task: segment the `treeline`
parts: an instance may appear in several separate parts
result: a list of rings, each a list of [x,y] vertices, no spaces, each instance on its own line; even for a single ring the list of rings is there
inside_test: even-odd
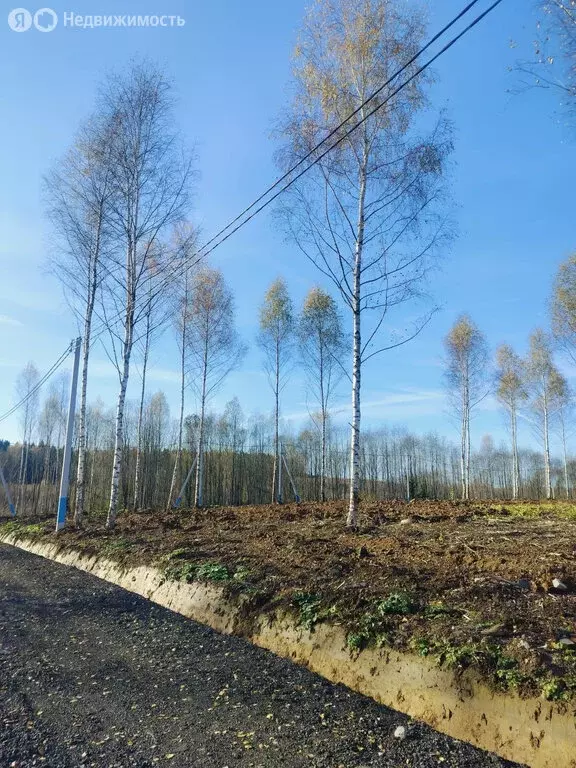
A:
[[[481,330],[467,314],[460,315],[444,340],[445,354],[445,378],[451,407],[460,420],[460,460],[461,498],[468,499],[472,496],[471,461],[471,419],[487,396],[495,396],[505,414],[510,438],[511,497],[515,499],[521,494],[521,471],[518,443],[518,425],[521,420],[529,425],[541,449],[543,476],[543,495],[548,499],[554,496],[553,464],[551,446],[553,435],[557,436],[561,445],[564,494],[568,497],[570,487],[568,441],[573,430],[574,414],[574,393],[567,378],[559,369],[556,357],[561,354],[569,365],[576,363],[576,256],[572,256],[560,265],[555,277],[551,300],[549,329],[537,328],[529,335],[527,354],[521,357],[508,343],[499,345],[492,362],[487,341]]]
[[[461,460],[459,447],[436,435],[416,436],[400,429],[367,430],[362,443],[360,488],[362,500],[422,498],[456,499],[461,497]],[[274,466],[274,418],[245,418],[237,400],[230,401],[223,414],[207,414],[205,426],[204,504],[211,506],[270,503],[270,480]],[[171,493],[172,474],[177,448],[178,422],[171,421],[166,399],[161,391],[150,398],[146,404],[140,453],[142,476],[138,504],[134,504],[138,411],[137,403],[128,403],[123,460],[125,469],[119,491],[120,509],[165,509],[173,500]],[[328,425],[324,459],[321,433],[312,424],[295,435],[281,428],[280,437],[282,461],[280,484],[282,500],[346,499],[349,486],[349,451],[347,430]],[[1,457],[7,479],[23,513],[51,512],[56,508],[62,448],[41,443],[27,446],[26,472],[20,484],[21,445],[8,446]],[[114,450],[114,413],[98,404],[88,407],[86,470],[86,507],[95,514],[106,512]],[[504,445],[496,446],[490,436],[484,436],[480,448],[470,455],[470,496],[479,499],[511,498],[514,488],[512,452]],[[546,496],[547,480],[542,453],[524,449],[518,451],[519,484],[517,497],[534,499]],[[571,499],[576,478],[576,461],[552,460],[550,473],[553,497]],[[186,416],[182,452],[183,476],[187,475],[196,457],[199,415]],[[194,482],[189,482],[182,499],[182,506],[195,505]],[[73,486],[71,497],[73,503],[77,489]],[[75,446],[74,462],[79,454]]]

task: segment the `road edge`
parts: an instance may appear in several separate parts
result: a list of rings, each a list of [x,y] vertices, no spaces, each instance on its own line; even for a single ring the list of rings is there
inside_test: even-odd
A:
[[[283,612],[252,617],[247,622],[240,602],[232,602],[221,587],[200,582],[184,583],[166,581],[161,571],[151,566],[124,567],[115,562],[54,543],[39,542],[9,534],[0,537],[1,542],[57,563],[77,568],[223,633],[242,637],[258,646],[306,667],[332,682],[342,684],[389,707],[426,723],[441,732],[512,761],[526,764],[534,768],[576,768],[576,711],[573,705],[536,698],[522,699],[515,694],[494,692],[468,671],[463,674],[439,668],[433,661],[412,654],[389,649],[367,649],[352,655],[346,644],[346,633],[338,624],[322,623],[309,631],[298,625],[296,619]]]

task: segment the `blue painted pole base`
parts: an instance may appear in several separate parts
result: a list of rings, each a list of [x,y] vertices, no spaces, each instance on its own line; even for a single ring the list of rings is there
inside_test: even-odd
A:
[[[57,524],[56,529],[57,531],[64,527],[66,520],[68,497],[61,497],[59,500],[57,518]]]
[[[173,505],[173,508],[176,509],[179,507],[182,501],[182,497],[178,497],[175,501]]]
[[[10,515],[11,514],[14,518],[16,515],[16,509],[14,505],[13,504],[9,504]]]

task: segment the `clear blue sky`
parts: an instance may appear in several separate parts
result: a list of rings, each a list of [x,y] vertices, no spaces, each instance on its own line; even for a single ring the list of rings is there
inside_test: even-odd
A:
[[[75,324],[56,282],[45,270],[47,229],[40,199],[40,177],[67,148],[80,121],[91,111],[96,85],[108,69],[121,67],[135,54],[145,54],[163,63],[174,79],[179,100],[178,120],[188,142],[196,146],[200,174],[194,216],[209,237],[275,178],[270,130],[284,102],[290,71],[290,57],[306,1],[212,0],[208,3],[96,0],[92,3],[62,4],[59,0],[51,5],[58,14],[72,10],[81,14],[180,14],[187,22],[183,28],[69,29],[60,25],[52,32],[13,33],[5,22],[10,3],[0,21],[0,414],[13,405],[15,377],[29,359],[45,371],[76,333]],[[508,71],[517,58],[530,56],[536,21],[526,0],[506,0],[495,12],[440,61],[433,97],[438,106],[445,106],[456,127],[454,191],[459,237],[432,284],[433,295],[442,309],[418,340],[372,361],[363,378],[364,425],[403,424],[415,432],[434,431],[456,438],[442,397],[442,338],[460,311],[468,311],[485,332],[492,347],[506,340],[523,353],[530,329],[547,322],[546,305],[554,270],[575,249],[574,192],[575,151],[553,93],[538,91],[510,96],[518,77]],[[268,412],[273,405],[255,342],[257,311],[266,287],[277,275],[284,275],[297,305],[320,276],[274,229],[270,217],[264,214],[218,250],[212,263],[222,267],[236,294],[239,329],[252,348],[242,369],[231,377],[213,404],[218,409],[236,393],[246,411]],[[163,388],[175,415],[177,402],[176,349],[168,333],[154,351],[149,391]],[[114,404],[116,382],[102,349],[96,348],[89,396]],[[496,404],[487,400],[474,425],[476,442],[489,431],[498,441],[506,436]],[[284,397],[283,413],[298,427],[305,419],[306,403],[298,372]],[[440,0],[430,11],[430,28],[434,31],[461,9],[462,0]],[[0,426],[0,438],[18,439],[17,416]],[[350,398],[345,385],[338,403],[346,407]],[[131,392],[134,396],[139,377],[134,370]],[[527,428],[522,442],[532,441]]]

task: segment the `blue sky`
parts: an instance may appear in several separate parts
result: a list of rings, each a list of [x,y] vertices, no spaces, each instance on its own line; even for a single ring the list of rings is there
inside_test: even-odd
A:
[[[76,4],[51,3],[55,11],[88,14],[174,14],[187,19],[183,28],[70,29],[61,24],[52,32],[12,33],[5,21],[13,3],[4,5],[0,28],[0,414],[14,404],[14,379],[29,359],[45,371],[76,334],[75,322],[54,279],[47,272],[47,227],[40,198],[41,176],[68,146],[80,121],[90,112],[97,84],[107,70],[121,67],[135,54],[157,58],[174,78],[178,98],[177,119],[187,142],[196,147],[200,176],[193,215],[208,238],[276,178],[270,130],[285,101],[291,54],[306,1],[219,0],[203,3],[157,0],[96,0]],[[519,81],[509,70],[517,58],[529,57],[537,20],[526,0],[504,0],[503,4],[437,64],[439,80],[432,93],[435,104],[445,107],[456,128],[454,195],[459,236],[430,287],[441,310],[417,340],[371,361],[363,377],[364,425],[401,424],[418,433],[433,431],[456,438],[456,428],[447,415],[442,384],[442,339],[460,311],[468,311],[487,336],[492,348],[505,340],[524,353],[531,328],[547,323],[546,304],[554,271],[575,248],[573,199],[574,149],[554,95],[544,90],[511,95]],[[236,393],[246,413],[271,410],[272,399],[255,342],[258,307],[269,282],[282,274],[297,305],[321,276],[275,230],[270,215],[261,215],[214,254],[213,263],[222,268],[236,295],[239,330],[252,348],[241,370],[231,376],[213,403],[217,410]],[[164,389],[175,415],[177,403],[177,355],[169,332],[154,349],[149,392]],[[102,349],[96,347],[89,396],[114,404],[116,381]],[[296,370],[284,396],[283,413],[297,428],[305,421],[307,408],[300,374]],[[486,400],[474,423],[475,442],[490,431],[497,441],[506,438],[502,417],[494,401]],[[461,9],[462,0],[439,0],[430,11],[430,29],[434,31]],[[0,425],[0,436],[14,441],[20,432],[16,416]],[[347,421],[348,389],[344,383],[338,401],[340,421]],[[140,380],[133,370],[131,393],[134,397]],[[527,426],[522,436],[525,445],[533,440]],[[190,392],[188,411],[195,406]]]

